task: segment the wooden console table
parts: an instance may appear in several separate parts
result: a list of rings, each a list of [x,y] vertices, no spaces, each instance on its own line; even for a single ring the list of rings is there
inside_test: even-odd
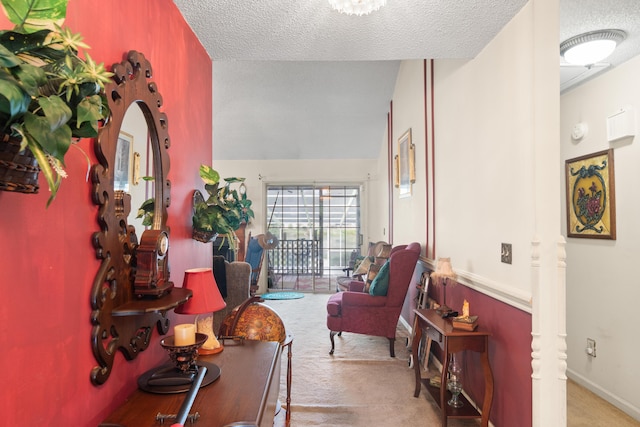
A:
[[[199,356],[198,360],[216,364],[221,370],[220,378],[211,384],[200,388],[189,413],[199,413],[199,418],[194,425],[201,427],[222,427],[233,423],[244,426],[273,426],[279,391],[282,346],[277,342],[254,341],[244,340],[242,341],[225,341],[225,350],[216,355],[206,356]],[[99,426],[102,427],[157,427],[161,425],[156,419],[157,414],[177,414],[187,393],[169,394],[155,394],[137,390]],[[173,421],[167,420],[164,425],[170,426]]]
[[[416,381],[414,397],[419,397],[422,382],[439,406],[441,411],[442,426],[446,427],[448,418],[481,418],[481,426],[488,427],[489,415],[493,398],[493,378],[488,355],[488,341],[489,333],[484,331],[467,331],[454,329],[450,319],[444,319],[433,309],[416,309],[413,328],[412,353]],[[446,389],[449,360],[449,355],[463,350],[468,350],[481,353],[481,362],[484,374],[485,386],[484,398],[481,415],[461,393],[460,397],[465,404],[460,408],[453,408],[447,404],[451,394]],[[443,351],[443,356],[441,380],[441,388],[434,387],[429,384],[429,378],[421,378],[421,365],[418,358],[419,343],[424,329],[428,339],[438,344]]]

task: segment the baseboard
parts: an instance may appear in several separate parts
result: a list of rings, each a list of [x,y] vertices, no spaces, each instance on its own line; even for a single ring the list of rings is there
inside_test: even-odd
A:
[[[640,408],[634,406],[625,400],[613,394],[594,383],[585,377],[570,369],[567,369],[566,373],[568,377],[579,385],[592,392],[601,398],[627,414],[631,417],[637,420],[640,420]]]

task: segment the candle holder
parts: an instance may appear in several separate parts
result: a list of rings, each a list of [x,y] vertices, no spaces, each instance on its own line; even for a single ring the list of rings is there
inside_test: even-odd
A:
[[[207,368],[206,373],[201,385],[203,387],[218,379],[221,373],[220,367],[210,362],[198,361],[198,350],[208,338],[206,334],[196,333],[194,344],[179,346],[175,346],[175,336],[168,336],[160,341],[161,346],[168,352],[171,362],[150,370],[145,373],[138,378],[138,386],[143,390],[149,392],[162,394],[187,392],[198,375],[199,367],[203,366]]]
[[[161,346],[168,352],[171,360],[182,374],[189,375],[189,374],[194,375],[197,373],[198,369],[196,362],[198,357],[198,350],[208,338],[206,334],[196,333],[195,344],[184,346],[177,346],[174,344],[175,340],[175,336],[168,336],[160,341]]]

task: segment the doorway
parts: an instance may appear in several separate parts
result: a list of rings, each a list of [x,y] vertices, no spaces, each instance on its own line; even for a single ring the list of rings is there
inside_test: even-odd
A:
[[[292,290],[308,292],[331,292],[335,290],[337,277],[347,275],[352,253],[359,254],[362,241],[361,228],[361,187],[357,185],[333,185],[293,184],[291,185],[268,185],[266,201],[267,205],[268,231],[278,238],[279,242],[276,248],[268,251],[268,285],[270,290]]]

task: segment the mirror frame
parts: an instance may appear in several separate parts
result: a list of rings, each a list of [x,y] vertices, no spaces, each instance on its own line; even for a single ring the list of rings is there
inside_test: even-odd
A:
[[[167,150],[170,146],[167,117],[161,110],[163,99],[152,80],[152,66],[141,52],[129,51],[124,61],[113,65],[114,80],[104,88],[111,114],[100,130],[94,147],[98,163],[92,166],[91,175],[93,185],[92,200],[99,208],[97,218],[101,230],[93,234],[92,240],[100,266],[93,283],[91,295],[92,349],[98,365],[91,370],[91,381],[95,384],[102,384],[109,378],[117,350],[121,350],[127,360],[131,360],[149,346],[154,323],[160,334],[166,334],[169,328],[167,311],[186,301],[192,294],[178,288],[169,294],[152,300],[136,298],[134,294],[134,280],[136,272],[136,253],[139,243],[134,227],[126,222],[132,208],[130,194],[114,190],[114,170],[117,142],[122,123],[129,106],[135,103],[140,107],[147,122],[153,155],[154,193],[155,200],[162,203],[155,203],[154,217],[152,229],[169,232],[166,226],[167,208],[170,204],[169,158]]]

